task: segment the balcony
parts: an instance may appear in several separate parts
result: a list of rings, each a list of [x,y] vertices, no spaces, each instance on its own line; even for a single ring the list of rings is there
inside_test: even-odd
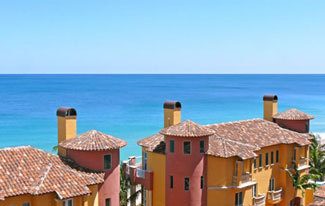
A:
[[[233,176],[233,185],[237,186],[243,184],[252,182],[252,177],[251,173],[246,172],[246,173],[239,175],[235,176],[237,175]]]
[[[265,194],[261,194],[263,195],[259,195],[255,197],[253,197],[253,206],[265,206],[266,197]]]
[[[142,167],[142,158],[141,156],[139,157],[130,157],[129,160],[123,161],[123,167],[126,174],[130,179],[131,184],[135,185],[140,184],[146,189],[148,190],[152,190],[153,184],[153,173],[152,171],[144,170]]]
[[[300,157],[300,159],[298,160],[292,160],[292,163],[295,164],[297,164],[297,169],[300,170],[308,169],[310,167],[309,164],[308,159],[304,157]],[[290,167],[290,169],[293,169],[293,165]]]
[[[267,197],[267,202],[271,204],[276,204],[280,202],[281,202],[282,198],[282,188],[280,188],[280,189],[272,191],[269,191]]]

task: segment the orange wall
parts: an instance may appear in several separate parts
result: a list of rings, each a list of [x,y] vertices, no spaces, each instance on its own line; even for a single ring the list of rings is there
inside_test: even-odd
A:
[[[151,198],[153,206],[165,206],[165,171],[166,159],[164,154],[160,154],[151,152],[147,152],[148,158],[147,162],[148,170],[153,171],[153,187],[152,198]],[[147,191],[148,195],[150,195],[151,194]],[[148,196],[147,199],[149,198]]]
[[[33,206],[62,206],[63,204],[62,200],[57,200],[57,195],[54,193],[46,193],[48,194],[38,195],[37,196],[31,195],[23,195],[5,198],[5,200],[4,201],[0,201],[0,206],[22,206],[23,203],[29,203]],[[88,196],[81,196],[73,198],[74,204],[74,206],[98,206],[98,195],[97,191],[98,186],[96,185],[92,185],[94,186],[89,186],[90,191],[91,190],[92,194]]]

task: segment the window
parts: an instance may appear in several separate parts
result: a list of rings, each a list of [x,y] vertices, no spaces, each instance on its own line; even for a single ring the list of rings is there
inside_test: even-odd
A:
[[[254,158],[253,163],[253,168],[256,169],[257,167],[257,162],[256,158]]]
[[[64,200],[63,202],[63,206],[73,206],[73,199],[67,199],[69,200]]]
[[[112,167],[111,162],[111,155],[105,155],[104,158],[104,168],[105,170],[110,169],[111,169],[111,165]]]
[[[187,177],[185,177],[184,180],[184,190],[187,191],[189,190],[190,184],[190,179]]]
[[[293,161],[296,161],[296,148],[294,148],[293,155]]]
[[[30,206],[30,203],[23,203],[22,206]]]
[[[111,199],[109,198],[105,200],[105,206],[111,206]]]
[[[236,193],[235,198],[235,206],[243,206],[243,196],[242,192],[238,192],[240,193]]]
[[[271,155],[271,165],[274,164],[274,152],[272,150]]]
[[[205,151],[205,142],[206,141],[202,140],[200,142],[200,153],[204,153]]]
[[[201,176],[200,187],[202,190],[204,186],[204,176]]]
[[[280,162],[279,161],[279,151],[277,149],[276,154],[276,163]]]
[[[254,186],[253,184],[252,193],[253,197],[257,197],[257,184],[255,184]]]
[[[174,153],[175,141],[174,140],[170,140],[170,153]]]
[[[183,144],[184,155],[185,154],[190,154],[191,152],[191,142],[187,141],[186,140]]]
[[[173,176],[170,176],[170,188],[173,188],[174,182]]]
[[[259,167],[262,167],[262,154],[259,154]]]
[[[265,165],[268,166],[269,164],[268,152],[267,154],[266,152],[265,157]]]
[[[274,191],[275,187],[275,182],[274,178],[271,178],[269,181],[269,191]]]

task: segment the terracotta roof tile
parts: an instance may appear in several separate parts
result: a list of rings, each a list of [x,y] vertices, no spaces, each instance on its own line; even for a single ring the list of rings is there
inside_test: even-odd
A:
[[[280,144],[293,144],[295,143],[302,146],[310,144],[309,138],[310,138],[309,134],[303,134],[285,129],[272,122],[261,119],[255,119],[249,120],[201,126],[199,128],[205,127],[210,129],[209,131],[213,130],[215,134],[209,137],[209,146],[207,154],[220,157],[229,158],[227,157],[237,156],[243,159],[253,158],[257,155],[254,153],[264,147]],[[159,145],[163,145],[164,137],[162,134],[157,134],[143,139],[138,142],[139,145],[144,147],[149,151],[159,151]],[[171,131],[176,132],[176,128]],[[196,127],[199,124],[195,124]]]
[[[76,138],[71,139],[61,142],[59,145],[64,148],[69,149],[75,150],[92,151],[94,151],[116,149],[123,147],[127,144],[126,142],[118,138],[112,136],[95,130],[92,130],[82,134]]]
[[[310,144],[308,138],[310,137],[309,134],[303,134],[292,131],[282,128],[275,123],[266,120],[260,119],[254,119],[252,120],[247,120],[234,122],[209,125],[207,127],[214,130],[217,135],[226,139],[236,141],[254,146],[260,148],[280,144],[291,144],[296,143],[301,146]]]
[[[159,133],[145,138],[137,142],[140,146],[146,147],[147,152],[148,151],[160,153],[165,153],[165,148],[164,135],[163,135]]]
[[[81,167],[74,167],[68,164],[70,161],[64,161],[57,156],[29,146],[25,146],[23,147],[17,147],[1,149],[0,152],[0,189],[3,197],[15,196],[17,195],[26,194],[37,195],[47,193],[54,192],[62,199],[88,194],[91,194],[87,186],[102,183],[104,180],[104,173],[94,172],[84,172],[87,170],[80,170]],[[1,192],[0,193],[0,199],[1,197]]]
[[[292,108],[294,109],[290,109],[283,112],[278,113],[273,116],[273,118],[277,119],[290,120],[307,120],[314,119],[314,116],[307,114],[299,110]]]
[[[160,134],[172,136],[183,137],[196,137],[209,136],[214,134],[214,131],[210,129],[200,125],[196,123],[191,121],[192,120],[187,120],[175,125],[165,128],[160,131]]]
[[[257,147],[251,145],[228,139],[219,137],[216,135],[209,137],[209,148],[207,152],[207,154],[219,157],[229,158],[227,157],[237,156],[243,159],[247,159],[252,158],[258,156],[253,152],[260,149],[261,148]]]

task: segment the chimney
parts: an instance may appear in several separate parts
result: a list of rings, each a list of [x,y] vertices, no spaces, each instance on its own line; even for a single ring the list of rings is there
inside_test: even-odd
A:
[[[77,114],[75,109],[73,108],[66,108],[62,107],[57,110],[57,114],[58,134],[58,144],[66,140],[71,139],[76,137],[77,133],[77,129],[76,120]],[[58,151],[59,155],[64,156],[66,156],[66,152],[65,149],[61,148],[58,145]]]
[[[166,101],[163,106],[164,110],[164,126],[165,128],[179,123],[181,122],[181,103],[176,101]]]
[[[277,114],[278,110],[278,97],[275,95],[264,95],[263,99],[264,103],[264,119],[273,122],[273,115]]]

